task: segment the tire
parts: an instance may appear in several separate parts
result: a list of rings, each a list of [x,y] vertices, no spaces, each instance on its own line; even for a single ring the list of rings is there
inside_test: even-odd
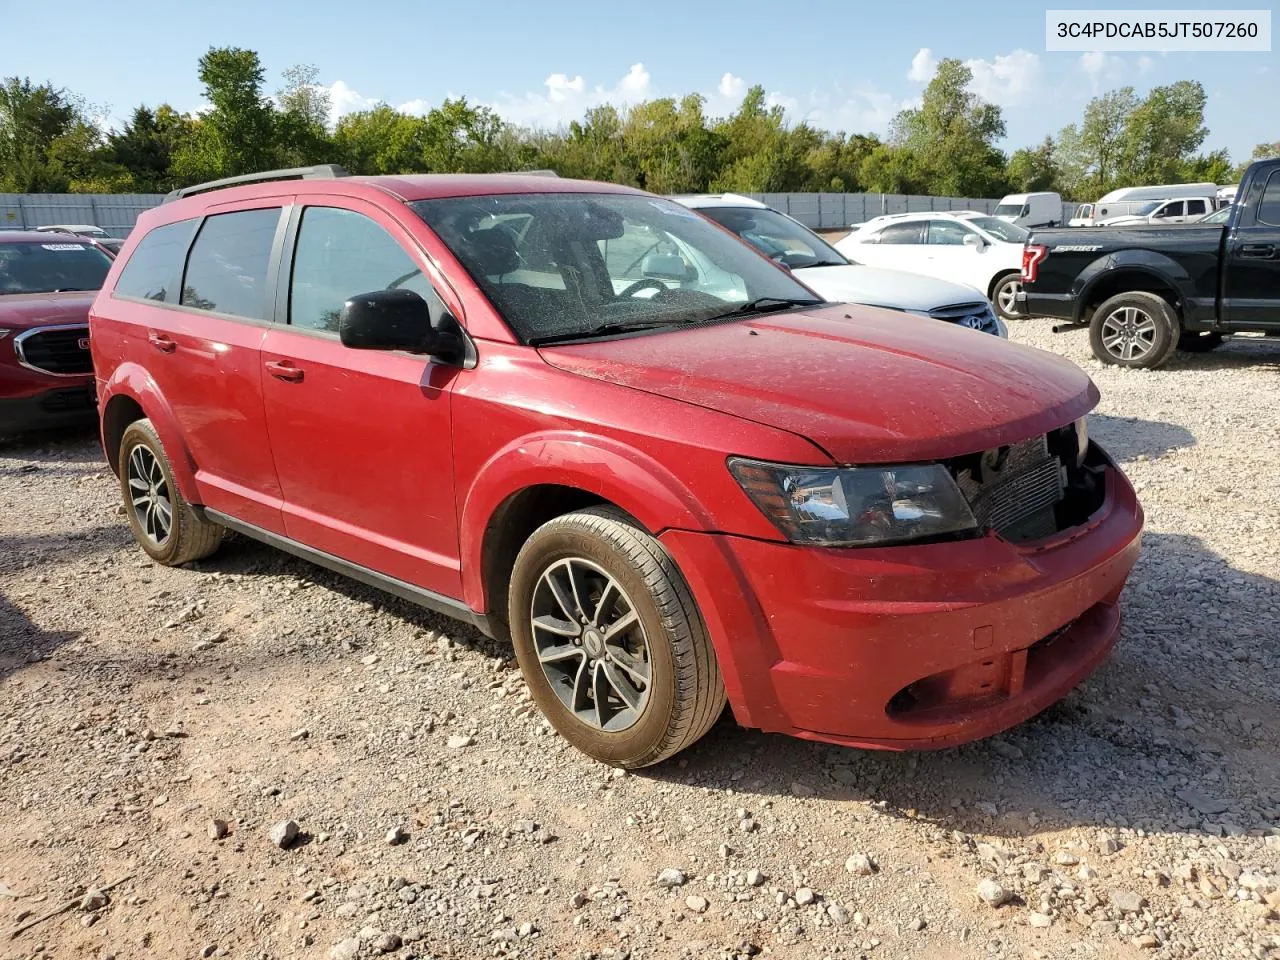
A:
[[[1155,369],[1169,362],[1178,347],[1180,324],[1173,307],[1158,295],[1146,292],[1129,292],[1116,295],[1105,301],[1095,310],[1090,321],[1090,344],[1095,357],[1104,363],[1133,368]]]
[[[535,702],[556,730],[578,750],[603,763],[631,769],[653,765],[692,745],[708,731],[723,711],[726,695],[710,639],[687,584],[662,545],[616,508],[602,507],[571,513],[549,521],[532,534],[516,558],[509,589],[509,613],[512,641],[523,674]],[[594,626],[621,624],[608,640]]]
[[[1022,290],[1021,276],[1016,273],[1009,273],[1000,278],[994,285],[991,298],[993,306],[1000,318],[1006,321],[1024,319],[1027,315],[1017,307],[1016,294]]]
[[[1181,334],[1178,341],[1177,350],[1194,353],[1205,353],[1213,350],[1225,343],[1225,338],[1223,334],[1215,332],[1194,332],[1188,331]]]
[[[155,561],[167,566],[176,566],[209,556],[219,547],[225,528],[204,518],[183,497],[175,482],[169,459],[149,419],[141,419],[130,424],[121,437],[118,470],[125,511],[135,538],[146,553]],[[166,503],[168,511],[167,530],[164,523]]]

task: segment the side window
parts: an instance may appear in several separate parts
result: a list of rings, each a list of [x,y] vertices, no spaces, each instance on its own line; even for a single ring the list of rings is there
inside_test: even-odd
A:
[[[1265,186],[1256,217],[1258,222],[1272,226],[1280,226],[1280,167],[1271,172]]]
[[[963,245],[964,237],[972,231],[958,223],[952,221],[932,220],[928,222],[927,244],[932,245]]]
[[[159,301],[177,301],[177,291],[171,289],[180,275],[184,258],[197,222],[193,219],[164,225],[152,230],[143,237],[124,266],[115,286],[114,294],[129,297]]]
[[[1154,214],[1154,218],[1169,218],[1183,216],[1184,214],[1185,204],[1182,200],[1169,203],[1157,210]]]
[[[878,234],[877,242],[881,244],[919,244],[921,240],[921,223],[917,221],[893,224],[886,227]]]
[[[1187,215],[1202,215],[1208,212],[1206,201],[1199,199],[1187,200]]]
[[[363,293],[397,288],[415,291],[429,303],[434,317],[444,308],[427,278],[402,246],[385,229],[363,214],[339,208],[312,206],[304,209],[295,246],[290,287],[289,323],[303,329],[337,332],[340,314],[346,300]]]
[[[207,217],[189,254],[180,301],[182,305],[254,320],[266,320],[267,298],[267,275],[272,244],[282,208],[275,207],[214,215]]]

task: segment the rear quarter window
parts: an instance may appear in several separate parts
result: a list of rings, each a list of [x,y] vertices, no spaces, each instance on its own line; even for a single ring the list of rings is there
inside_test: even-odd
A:
[[[114,293],[121,296],[165,302],[178,302],[177,287],[181,274],[183,261],[197,222],[193,219],[159,226],[147,233],[135,248],[122,270],[116,283]]]

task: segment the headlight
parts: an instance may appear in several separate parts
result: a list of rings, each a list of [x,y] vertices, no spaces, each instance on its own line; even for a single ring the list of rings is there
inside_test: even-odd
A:
[[[746,494],[792,543],[829,546],[884,545],[975,531],[978,527],[968,504],[946,468],[938,464],[855,468],[826,468],[774,464],[732,457],[727,466]]]

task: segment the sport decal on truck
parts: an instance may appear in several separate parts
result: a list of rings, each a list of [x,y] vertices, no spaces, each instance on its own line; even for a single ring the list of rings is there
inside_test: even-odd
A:
[[[1102,245],[1060,245],[1052,248],[1052,252],[1094,252],[1102,249]]]

